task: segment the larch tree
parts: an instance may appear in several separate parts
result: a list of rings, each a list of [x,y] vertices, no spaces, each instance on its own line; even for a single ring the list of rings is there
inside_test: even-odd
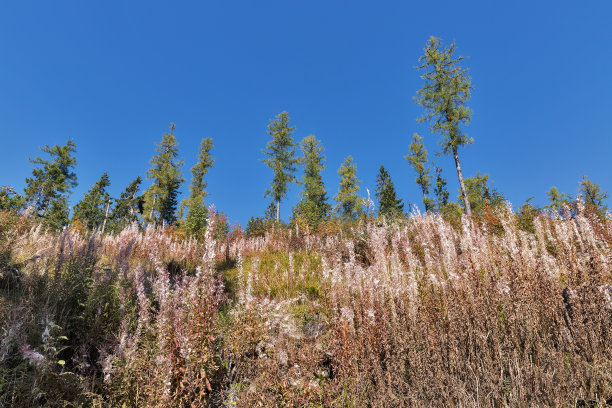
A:
[[[469,200],[469,203],[474,213],[480,213],[487,203],[493,207],[497,207],[503,204],[505,199],[503,195],[489,184],[489,175],[486,174],[482,175],[478,172],[475,176],[471,177],[465,179],[465,183]],[[459,189],[459,195],[458,200],[461,201],[462,192]]]
[[[443,138],[440,145],[444,154],[453,154],[466,214],[471,217],[471,208],[460,164],[458,152],[459,147],[471,144],[474,140],[468,137],[460,128],[461,124],[467,125],[471,119],[472,112],[466,105],[471,93],[471,79],[468,75],[467,70],[462,68],[459,64],[465,57],[454,57],[455,43],[446,48],[443,47],[440,39],[431,36],[428,42],[423,55],[419,59],[420,64],[417,68],[425,73],[421,76],[425,81],[425,85],[417,91],[416,102],[425,109],[425,115],[417,120],[429,122],[432,133],[442,135]]]
[[[598,184],[594,183],[585,176],[583,175],[582,181],[580,183],[580,194],[586,205],[597,211],[600,215],[604,215],[608,209],[605,200],[609,199],[609,194],[603,191]]]
[[[397,216],[402,214],[404,205],[401,200],[397,197],[394,185],[389,174],[383,166],[381,166],[377,178],[376,187],[376,194],[379,204],[379,216]]]
[[[155,143],[157,146],[156,150],[157,154],[151,160],[152,167],[147,173],[147,179],[153,180],[152,185],[144,192],[145,200],[144,216],[147,221],[158,223],[174,224],[177,219],[177,199],[181,184],[185,181],[182,177],[181,168],[183,164],[183,160],[178,158],[178,151],[177,147],[178,143],[174,134],[175,125],[172,123],[170,129],[170,133],[165,133],[162,138],[161,142]]]
[[[140,176],[139,176],[129,184],[116,201],[115,205],[111,213],[110,222],[111,230],[115,232],[119,232],[129,225],[138,220],[138,215],[143,212],[143,198],[138,194],[142,180]]]
[[[357,179],[356,170],[357,172],[357,166],[353,162],[353,158],[349,155],[345,160],[338,170],[340,180],[338,194],[333,198],[337,203],[337,212],[340,218],[349,221],[356,220],[363,212],[362,198],[358,194],[360,187],[361,181]]]
[[[52,147],[45,145],[40,149],[51,156],[49,160],[38,157],[29,161],[40,166],[32,171],[32,177],[26,178],[26,186],[24,190],[25,199],[29,204],[37,217],[41,218],[45,224],[53,230],[58,230],[68,224],[69,211],[67,201],[71,189],[77,185],[77,177],[73,170],[76,165],[76,158],[72,155],[76,150],[76,145],[72,140],[68,140],[64,146],[56,145]]]
[[[569,204],[569,202],[566,198],[565,193],[560,193],[557,187],[553,186],[546,194],[549,200],[549,206],[545,207],[555,212],[560,213],[563,211],[564,206]]]
[[[111,198],[106,189],[110,186],[110,180],[108,175],[105,171],[101,177],[90,189],[84,196],[82,200],[74,207],[73,220],[79,220],[90,230],[101,228],[106,219],[111,202]]]
[[[272,120],[268,126],[268,133],[272,138],[262,151],[268,157],[262,160],[273,170],[273,179],[269,189],[266,191],[264,196],[271,196],[276,203],[276,221],[280,222],[280,202],[286,196],[288,189],[288,185],[295,180],[296,165],[298,161],[295,157],[295,144],[292,135],[296,127],[289,127],[289,116],[287,112],[283,111]]]
[[[192,178],[192,182],[190,186],[190,194],[187,200],[183,200],[182,206],[188,210],[185,219],[185,227],[188,232],[193,235],[197,235],[205,229],[207,224],[208,212],[204,200],[207,195],[207,182],[204,177],[215,162],[215,158],[213,158],[211,152],[214,146],[212,138],[204,138],[201,142],[198,157],[198,162],[191,168]]]
[[[413,140],[409,146],[410,154],[406,155],[405,158],[417,174],[416,182],[422,190],[423,198],[423,203],[427,212],[433,210],[433,200],[427,197],[430,191],[431,183],[430,167],[428,166],[427,151],[423,142],[423,138],[416,133],[413,134]]]
[[[322,153],[324,149],[314,135],[309,135],[302,140],[300,144],[302,155],[299,160],[304,167],[303,179],[298,182],[304,188],[301,194],[302,198],[298,203],[294,211],[294,216],[298,215],[304,217],[308,225],[312,227],[318,226],[322,221],[326,220],[331,209],[331,205],[329,204],[321,172],[325,167],[325,157]]]

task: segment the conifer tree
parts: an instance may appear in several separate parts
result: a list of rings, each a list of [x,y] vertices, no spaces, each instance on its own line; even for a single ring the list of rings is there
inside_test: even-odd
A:
[[[467,74],[467,69],[461,68],[459,64],[465,57],[454,57],[455,45],[454,41],[448,48],[443,48],[440,38],[431,37],[428,42],[423,55],[419,59],[420,65],[416,68],[425,72],[422,77],[425,81],[425,85],[417,91],[416,102],[425,109],[425,115],[417,120],[422,121],[429,121],[431,132],[442,135],[443,139],[440,143],[444,154],[452,154],[454,159],[466,214],[471,217],[471,209],[467,191],[463,178],[458,152],[459,147],[470,144],[474,141],[461,131],[460,125],[469,123],[472,112],[466,105],[471,93],[471,79]]]
[[[363,212],[363,207],[362,200],[358,194],[360,187],[361,181],[357,179],[356,172],[357,169],[355,164],[353,164],[353,158],[349,155],[340,167],[338,173],[340,176],[340,181],[338,194],[333,199],[337,202],[337,211],[340,218],[348,221],[352,221],[358,218]]]
[[[403,205],[402,200],[397,198],[394,185],[389,174],[383,166],[381,165],[377,179],[377,185],[376,194],[379,204],[379,216],[397,216],[402,214],[403,210]]]
[[[147,179],[153,180],[151,187],[144,192],[145,200],[144,216],[148,221],[159,223],[174,224],[177,219],[177,198],[180,186],[185,180],[182,178],[181,167],[183,163],[183,159],[178,160],[178,151],[177,147],[178,143],[174,135],[175,126],[172,122],[170,129],[170,133],[165,133],[162,138],[161,142],[155,143],[158,147],[156,149],[157,154],[151,160],[152,167],[147,173]]]
[[[558,213],[562,213],[564,205],[568,205],[568,201],[566,198],[565,193],[560,193],[557,188],[558,187],[552,186],[546,194],[550,202],[547,208]]]
[[[64,146],[56,145],[51,148],[47,145],[40,147],[42,151],[49,154],[52,159],[48,160],[38,157],[29,161],[41,167],[32,170],[32,178],[26,178],[25,199],[33,208],[36,216],[42,218],[46,225],[54,230],[59,230],[68,223],[68,211],[67,198],[71,188],[77,186],[77,177],[73,170],[76,165],[76,158],[72,155],[76,150],[76,145],[72,140],[68,140]]]
[[[105,171],[101,177],[90,189],[86,194],[85,192],[83,199],[74,207],[73,220],[79,220],[84,223],[88,230],[92,230],[102,228],[111,199],[106,190],[110,185],[110,181],[107,173]]]
[[[302,198],[294,210],[294,216],[299,215],[305,218],[309,226],[315,227],[327,218],[331,209],[322,178],[321,172],[325,167],[325,157],[322,153],[324,149],[314,135],[309,135],[303,139],[300,145],[302,153],[300,163],[304,165],[304,174],[302,180],[298,183],[305,188],[301,193]]]
[[[421,188],[423,195],[423,203],[427,212],[433,210],[433,200],[427,197],[430,191],[431,183],[430,168],[427,164],[427,151],[422,140],[424,139],[414,132],[413,139],[410,145],[410,154],[405,156],[405,159],[409,162],[411,166],[417,173],[416,182]]]
[[[208,183],[203,179],[216,160],[210,155],[213,148],[213,142],[211,137],[202,139],[198,156],[198,162],[191,168],[192,176],[192,182],[190,186],[190,195],[187,200],[183,201],[182,205],[187,208],[187,214],[185,220],[185,228],[191,234],[196,235],[203,231],[207,224],[208,210],[203,200],[207,195],[206,188]]]
[[[140,187],[142,181],[140,175],[136,179],[131,182],[121,194],[114,207],[110,216],[110,229],[115,232],[118,232],[122,230],[132,223],[138,220],[138,214],[142,213],[143,200],[142,196],[138,195]]]
[[[24,204],[24,198],[15,191],[15,189],[9,186],[2,186],[0,189],[0,210],[15,211],[19,210]]]
[[[436,174],[436,183],[434,191],[437,199],[437,205],[439,212],[447,205],[449,197],[449,193],[446,187],[447,183],[445,179],[442,176],[442,168],[436,166],[435,170]]]
[[[600,186],[593,182],[583,175],[582,181],[580,183],[580,194],[583,199],[585,204],[589,207],[597,211],[600,215],[604,215],[607,210],[607,205],[603,202],[609,198],[609,194],[601,190]]]
[[[274,176],[270,188],[266,191],[264,196],[271,196],[276,203],[276,221],[280,222],[280,202],[286,196],[288,189],[288,184],[294,181],[297,161],[295,157],[295,144],[292,135],[295,127],[289,127],[289,116],[287,112],[283,111],[272,120],[268,126],[268,134],[273,137],[267,144],[266,149],[261,150],[268,158],[263,160],[273,171]]]

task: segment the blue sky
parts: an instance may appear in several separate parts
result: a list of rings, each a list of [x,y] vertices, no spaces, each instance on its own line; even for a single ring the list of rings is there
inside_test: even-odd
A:
[[[297,140],[314,133],[326,149],[327,166],[323,177],[331,197],[338,192],[338,168],[348,154],[354,156],[363,190],[374,191],[376,175],[381,164],[387,168],[403,201],[418,204],[420,195],[412,170],[404,159],[413,132],[423,135],[430,154],[438,150],[437,137],[415,119],[423,112],[412,100],[422,81],[414,68],[430,35],[457,42],[457,54],[471,57],[464,65],[470,69],[474,90],[469,105],[473,111],[472,123],[464,130],[476,141],[459,152],[465,177],[479,172],[490,174],[494,184],[516,207],[533,195],[536,204],[546,204],[545,192],[553,185],[567,193],[575,194],[583,173],[612,193],[612,31],[610,2],[520,1],[439,2],[329,1],[246,1],[168,2],[146,1],[3,2],[0,6],[0,107],[1,137],[0,184],[22,189],[33,167],[26,158],[39,155],[39,145],[63,144],[70,137],[77,143],[78,185],[70,201],[73,206],[105,170],[111,175],[111,193],[117,196],[136,175],[145,176],[155,145],[174,121],[181,155],[185,159],[184,176],[189,181],[201,137],[213,137],[216,162],[208,177],[209,200],[234,221],[245,225],[250,215],[262,215],[270,199],[262,197],[273,174],[260,160],[269,137],[265,130],[269,120],[284,109],[289,112]],[[451,156],[433,157],[444,169],[453,198],[458,184]],[[280,209],[285,221],[298,200],[299,188],[294,186]]]

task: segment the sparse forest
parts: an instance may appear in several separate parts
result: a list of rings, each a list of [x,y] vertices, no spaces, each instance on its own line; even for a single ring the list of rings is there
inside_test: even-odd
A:
[[[311,134],[297,141],[289,113],[284,111],[268,121],[266,145],[252,156],[269,170],[268,188],[260,193],[270,200],[267,208],[254,208],[247,225],[231,224],[228,215],[208,200],[209,171],[216,165],[214,137],[203,138],[198,146],[182,146],[180,130],[173,122],[158,142],[151,140],[151,164],[115,197],[108,193],[113,180],[104,172],[82,197],[70,197],[78,182],[77,143],[41,147],[23,193],[8,185],[0,189],[0,407],[242,407],[575,406],[590,407],[612,405],[612,217],[607,206],[609,195],[588,176],[576,181],[576,195],[552,187],[545,194],[550,204],[540,209],[529,200],[514,208],[486,173],[463,176],[462,150],[479,141],[466,133],[473,114],[469,106],[472,86],[466,59],[439,38],[429,38],[413,74],[422,76],[422,86],[413,97],[431,134],[407,136],[397,155],[380,164],[375,191],[363,191],[357,162],[348,154],[339,169],[328,169],[324,141]],[[420,193],[408,203],[401,199],[387,164],[398,162],[412,175]],[[280,214],[292,185],[299,190],[299,199],[287,221]],[[187,182],[182,151],[198,152]],[[451,155],[454,166],[446,169],[432,157]],[[337,173],[337,186],[325,185],[324,172]],[[440,152],[428,152],[423,140],[437,140]],[[448,191],[447,180],[456,173],[459,191]]]

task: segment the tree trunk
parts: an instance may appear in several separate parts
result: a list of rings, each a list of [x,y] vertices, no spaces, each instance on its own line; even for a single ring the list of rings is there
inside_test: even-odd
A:
[[[105,226],[107,221],[108,215],[110,204],[110,199],[109,202],[107,204],[105,215],[105,216],[101,232],[103,235],[105,228]]]
[[[276,219],[277,223],[280,222],[280,200],[281,199],[277,200],[277,210]]]
[[[462,173],[458,156],[457,148],[455,145],[453,148],[453,154],[458,175],[458,177],[462,194],[466,213],[469,218],[472,214],[471,212],[471,208],[466,188],[464,182]]]

